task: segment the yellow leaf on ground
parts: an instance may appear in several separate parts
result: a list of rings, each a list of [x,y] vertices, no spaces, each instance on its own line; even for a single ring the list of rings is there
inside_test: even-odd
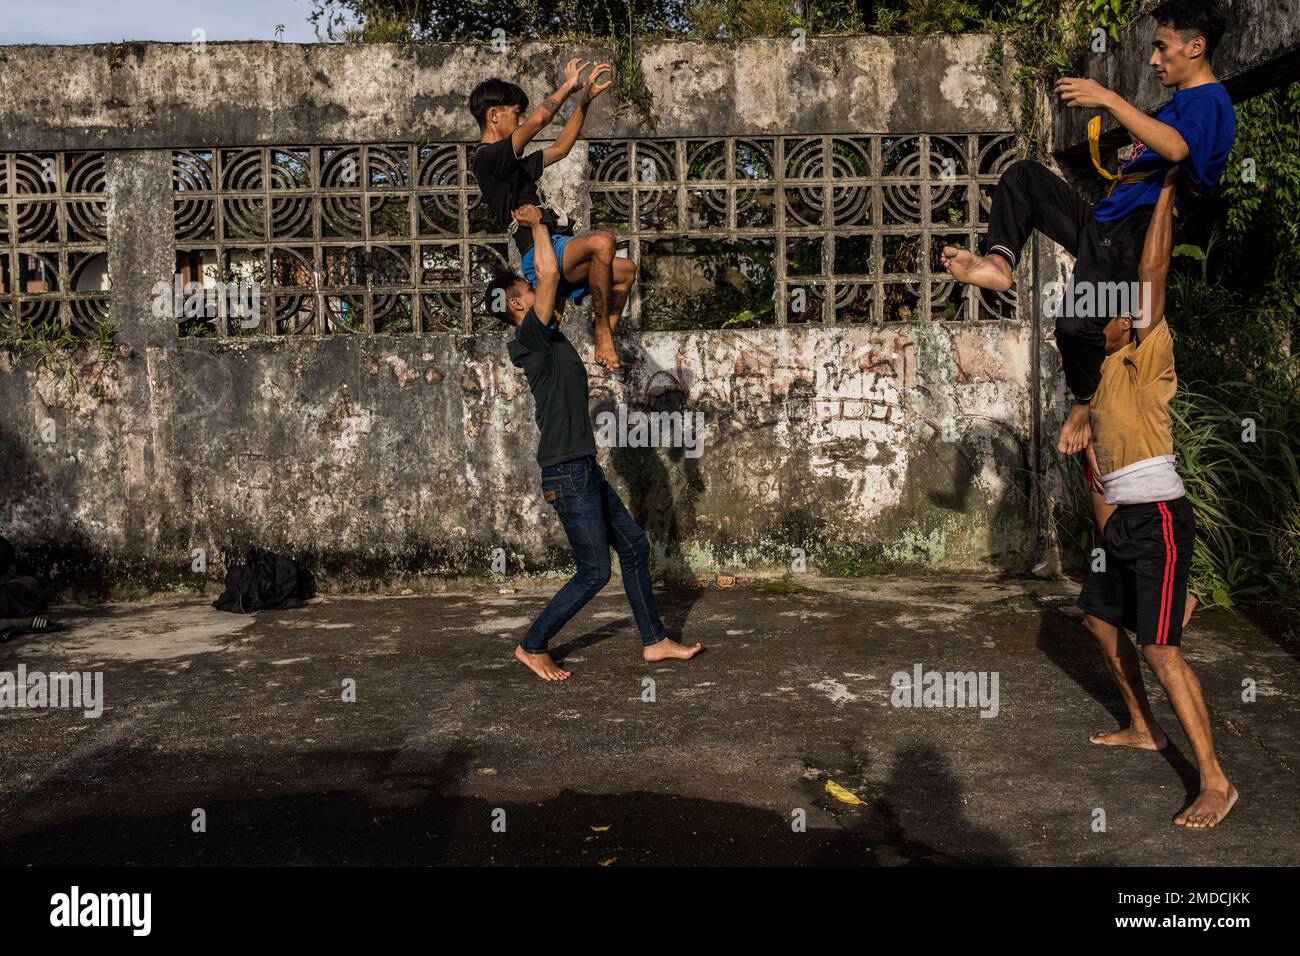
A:
[[[604,861],[600,861],[598,865],[605,867],[609,866],[616,861],[616,858],[610,858]]]
[[[841,802],[852,805],[861,805],[863,801],[854,794],[831,780],[828,780],[825,786],[825,791],[833,796]]]
[[[611,826],[605,825],[607,826],[591,826],[590,829],[595,832],[605,832],[609,830]]]

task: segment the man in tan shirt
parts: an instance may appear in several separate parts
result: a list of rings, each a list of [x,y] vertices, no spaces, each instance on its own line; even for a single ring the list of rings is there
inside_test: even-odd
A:
[[[1175,186],[1172,173],[1166,177],[1147,232],[1139,268],[1141,306],[1138,319],[1125,313],[1105,326],[1106,354],[1101,381],[1091,404],[1093,440],[1087,451],[1094,510],[1105,551],[1086,578],[1078,604],[1129,709],[1130,725],[1122,730],[1092,736],[1092,743],[1162,751],[1169,742],[1152,715],[1136,652],[1120,628],[1131,629],[1146,661],[1159,680],[1194,751],[1200,773],[1200,791],[1194,801],[1174,818],[1176,824],[1195,828],[1214,827],[1227,815],[1239,796],[1219,765],[1200,683],[1182,655],[1180,646],[1187,596],[1187,580],[1195,538],[1193,510],[1176,469],[1169,404],[1177,388],[1172,337],[1164,316],[1166,279],[1169,268]]]

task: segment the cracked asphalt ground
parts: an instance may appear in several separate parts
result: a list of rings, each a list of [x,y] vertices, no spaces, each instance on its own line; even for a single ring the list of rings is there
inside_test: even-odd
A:
[[[57,611],[71,630],[0,645],[0,671],[103,671],[105,708],[98,720],[65,710],[0,709],[0,864],[96,864],[853,864],[1293,865],[1300,861],[1297,770],[1300,766],[1299,649],[1284,629],[1261,630],[1236,611],[1198,611],[1184,649],[1204,684],[1223,764],[1243,797],[1223,826],[1194,832],[1171,825],[1196,781],[1188,747],[1162,693],[1147,673],[1155,710],[1174,743],[1167,755],[1091,746],[1088,734],[1115,726],[1123,708],[1091,640],[1066,610],[1077,590],[1065,582],[936,575],[848,580],[805,577],[797,594],[748,589],[662,591],[659,604],[671,631],[708,648],[690,663],[646,665],[617,579],[552,644],[574,677],[563,685],[540,682],[511,658],[514,643],[560,582],[403,597],[326,597],[300,609],[243,617],[215,611],[200,597]],[[925,670],[998,672],[999,709],[990,719],[973,709],[892,707],[892,673]],[[826,791],[830,780],[861,802],[844,803]],[[197,809],[205,811],[206,833],[191,829]],[[1253,681],[1258,697],[1243,702],[1243,681]],[[356,702],[341,699],[348,679],[355,680]]]

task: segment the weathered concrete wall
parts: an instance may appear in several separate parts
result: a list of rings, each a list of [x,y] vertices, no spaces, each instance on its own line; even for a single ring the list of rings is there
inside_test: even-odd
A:
[[[508,552],[510,569],[564,568],[564,536],[538,489],[532,402],[521,375],[508,363],[502,334],[225,340],[177,339],[173,322],[150,315],[151,288],[174,272],[170,147],[475,138],[464,102],[472,76],[517,75],[537,101],[554,86],[562,60],[583,50],[529,47],[505,57],[481,47],[301,47],[272,44],[214,44],[198,55],[185,46],[128,44],[93,48],[0,47],[0,150],[109,149],[110,265],[120,354],[106,376],[69,398],[30,360],[0,359],[0,467],[6,491],[0,530],[64,578],[184,583],[192,548],[209,548],[215,558],[247,542],[282,548],[305,558],[326,579],[488,571],[494,547]],[[606,471],[652,537],[660,571],[676,573],[786,565],[793,547],[835,568],[847,561],[1022,568],[1035,562],[1036,382],[1053,374],[1026,304],[1018,320],[636,334],[625,345],[626,372],[611,376],[592,363],[593,412],[622,403],[641,409],[685,408],[705,415],[705,451],[695,459],[676,449],[602,450]],[[986,37],[814,41],[796,58],[783,41],[754,41],[731,48],[680,43],[647,48],[642,58],[661,121],[656,135],[1002,131],[1011,127],[982,65]],[[547,174],[547,193],[585,210],[582,145]],[[592,137],[636,135],[604,99],[587,126]],[[569,316],[569,335],[591,356],[589,321]],[[47,417],[58,423],[58,442],[42,443],[37,428]]]
[[[240,145],[478,139],[478,130],[466,107],[467,94],[479,78],[495,75],[520,83],[536,104],[559,85],[564,61],[575,56],[600,62],[613,58],[607,45],[529,43],[499,54],[486,45],[209,43],[199,52],[184,44],[130,42],[86,47],[0,46],[0,150],[174,147],[189,145]],[[757,39],[731,46],[686,42],[648,44],[639,51],[643,70],[656,102],[657,136],[724,136],[768,133],[966,131],[1007,130],[997,91],[982,64],[990,39],[975,35],[960,37],[870,37],[809,39],[805,52],[796,52],[788,39]],[[616,117],[613,99],[602,96],[590,113],[584,133],[594,138],[635,135],[635,118],[626,112]]]

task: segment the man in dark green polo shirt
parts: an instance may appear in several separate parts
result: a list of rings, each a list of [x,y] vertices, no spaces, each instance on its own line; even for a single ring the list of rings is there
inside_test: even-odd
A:
[[[542,495],[559,516],[571,546],[577,570],[536,619],[515,652],[516,658],[545,680],[565,680],[572,673],[557,666],[547,652],[548,642],[611,578],[610,546],[618,550],[622,582],[642,639],[644,660],[691,659],[702,647],[698,644],[688,647],[668,638],[654,601],[649,574],[649,543],[596,462],[596,448],[588,408],[588,377],[578,352],[558,328],[554,313],[559,270],[546,226],[537,207],[527,204],[511,213],[521,227],[533,230],[537,283],[535,287],[513,272],[501,273],[489,286],[485,299],[488,311],[516,328],[507,350],[514,365],[523,370],[534,399],[539,435],[537,459],[542,471]]]

